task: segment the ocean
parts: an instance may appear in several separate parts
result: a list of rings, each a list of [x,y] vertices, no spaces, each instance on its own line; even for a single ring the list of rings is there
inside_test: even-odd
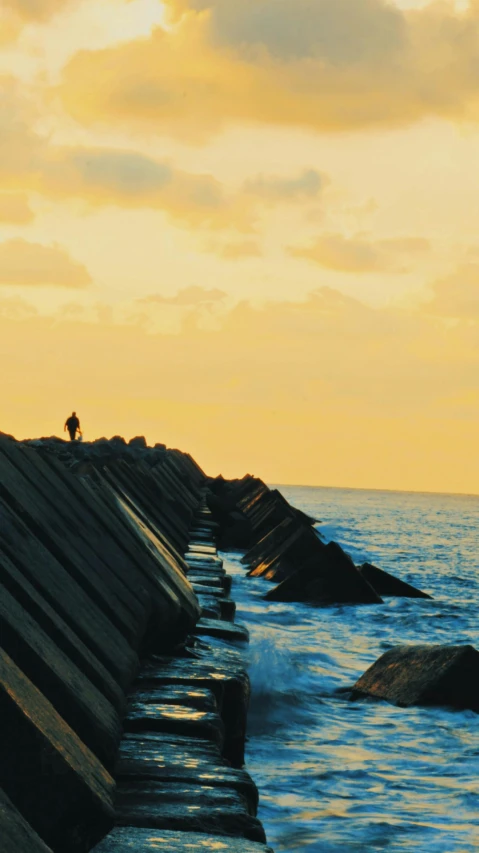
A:
[[[228,572],[234,576],[232,594],[237,603],[237,619],[249,628],[251,640],[248,652],[252,694],[247,743],[247,768],[260,788],[260,817],[275,853],[348,853],[366,851],[441,853],[471,853],[479,848],[479,715],[447,708],[399,708],[383,702],[365,701],[350,702],[345,691],[385,651],[398,644],[471,644],[478,649],[479,559],[479,496],[472,496],[279,486],[288,501],[322,522],[318,527],[327,541],[335,539],[357,563],[369,561],[432,595],[435,600],[387,598],[384,605],[315,607],[309,605],[265,602],[263,596],[270,586],[266,580],[248,578],[235,553],[222,554]]]

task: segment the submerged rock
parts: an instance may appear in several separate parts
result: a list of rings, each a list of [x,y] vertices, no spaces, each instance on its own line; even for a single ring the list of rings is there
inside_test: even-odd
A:
[[[384,700],[403,707],[415,705],[446,705],[458,708],[479,711],[479,653],[470,645],[458,646],[440,645],[398,646],[385,653],[368,669],[353,686],[352,699],[368,696]]]

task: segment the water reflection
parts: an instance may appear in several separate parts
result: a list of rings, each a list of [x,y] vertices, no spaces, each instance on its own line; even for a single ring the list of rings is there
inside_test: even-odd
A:
[[[369,560],[434,596],[434,600],[388,599],[383,607],[335,607],[318,609],[302,604],[265,603],[261,598],[270,585],[264,580],[246,577],[237,555],[228,555],[226,569],[235,576],[233,595],[237,603],[238,619],[245,622],[251,633],[249,668],[253,689],[247,748],[248,767],[260,789],[261,800],[259,816],[277,853],[387,850],[391,853],[473,853],[479,844],[479,823],[477,714],[442,708],[399,708],[380,702],[349,703],[346,689],[387,649],[403,643],[470,643],[478,648],[477,622],[479,550],[477,544],[479,498],[289,488],[281,491],[299,508],[328,522],[320,528],[343,545],[357,563]]]

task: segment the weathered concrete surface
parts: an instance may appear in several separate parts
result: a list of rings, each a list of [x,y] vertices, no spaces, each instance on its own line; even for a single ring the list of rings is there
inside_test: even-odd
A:
[[[262,577],[273,582],[280,582],[290,577],[293,573],[316,557],[318,561],[323,561],[325,556],[323,552],[326,547],[318,538],[311,528],[296,524],[287,537],[271,554],[266,556],[264,560],[251,569],[248,574],[255,577]]]
[[[0,831],[1,847],[2,853],[52,853],[51,849],[47,847],[44,843],[15,808],[4,792],[0,788]]]
[[[13,465],[10,457],[23,461],[23,454],[10,442],[0,442],[0,495],[3,501],[19,514],[24,522],[34,534],[68,571],[123,634],[132,647],[139,646],[148,617],[148,601],[146,593],[140,585],[135,594],[131,594],[122,577],[116,575],[113,567],[105,562],[104,546],[99,554],[88,541],[90,532],[82,511],[69,497],[58,493],[44,483],[30,481]]]
[[[153,780],[137,781],[129,784],[125,779],[118,786],[116,801],[117,819],[118,825],[152,827],[190,832],[205,832],[210,834],[239,835],[255,841],[265,842],[264,830],[259,820],[249,815],[244,798],[235,789],[173,782],[165,783]]]
[[[0,755],[0,786],[25,819],[55,853],[86,853],[113,825],[113,779],[39,691],[23,674],[8,656],[0,648]]]
[[[269,847],[240,838],[185,832],[160,831],[148,829],[127,827],[120,827],[115,830],[94,849],[94,853],[153,853],[157,851],[164,853],[205,853],[205,851],[218,851],[218,853],[274,853]]]
[[[20,512],[17,516],[0,498],[0,572],[8,572],[8,563],[4,558],[4,554],[68,625],[102,663],[121,687],[129,685],[138,667],[138,657],[122,634],[84,588],[42,543],[23,522]]]
[[[136,681],[136,687],[142,689],[162,687],[166,685],[184,685],[192,688],[201,687],[211,690],[218,698],[225,730],[224,756],[236,767],[241,767],[244,763],[244,746],[246,727],[247,710],[249,702],[250,686],[248,677],[241,663],[235,660],[234,665],[223,652],[223,663],[211,653],[205,660],[192,658],[163,658],[154,656],[146,662]]]
[[[125,731],[130,732],[158,731],[200,738],[212,741],[222,748],[224,740],[224,727],[221,719],[216,711],[199,710],[179,704],[146,702],[131,702],[128,713],[124,721]]]
[[[106,668],[79,637],[19,570],[5,554],[0,553],[0,575],[3,585],[15,599],[30,615],[49,637],[82,672],[116,709],[120,716],[124,714],[126,703],[124,693]]]
[[[369,563],[366,562],[358,567],[360,573],[375,590],[380,596],[393,596],[415,598],[431,599],[432,597],[411,585],[401,580]]]
[[[213,787],[224,787],[233,788],[242,794],[247,804],[249,814],[256,816],[258,801],[258,791],[252,779],[245,770],[232,768],[225,763],[217,745],[201,739],[183,736],[146,732],[142,734],[126,735],[121,744],[119,761],[116,772],[120,782],[123,778],[136,779],[154,779],[165,782],[169,780],[191,784],[206,784]]]
[[[360,574],[350,557],[336,543],[332,542],[322,548],[308,563],[266,594],[265,599],[273,601],[297,601],[324,604],[344,603],[371,604],[382,603],[382,599]]]
[[[413,705],[445,705],[463,709],[479,710],[479,652],[469,645],[460,646],[434,645],[432,646],[398,646],[382,655],[361,677],[353,687],[352,699],[367,696],[385,700],[397,705],[405,707]]]
[[[65,721],[107,768],[111,768],[115,760],[122,730],[119,716],[112,706],[99,690],[91,684],[80,669],[68,658],[6,589],[0,583],[0,639],[2,648],[31,682],[37,687]]]
[[[0,732],[0,781],[24,821],[31,823],[33,853],[37,835],[56,853],[86,853],[116,820],[144,828],[195,830],[214,841],[216,849],[256,850],[245,838],[264,842],[264,831],[256,816],[258,795],[254,783],[242,768],[250,684],[240,656],[227,643],[248,640],[247,630],[233,623],[236,604],[227,597],[231,584],[215,548],[217,524],[203,504],[205,475],[188,456],[162,447],[151,451],[141,439],[127,446],[120,436],[88,447],[52,440],[33,442],[30,448],[9,439],[0,440],[0,655],[0,714],[5,731]],[[251,529],[260,528],[282,502],[271,496],[257,504],[245,490],[244,509]],[[137,670],[139,655],[150,654],[131,694],[124,717],[125,695]],[[114,768],[119,780],[116,807],[112,808],[113,781],[108,772]],[[202,591],[204,618],[192,586]],[[122,714],[125,733],[118,758]],[[254,486],[259,497],[267,488]],[[211,637],[212,647],[198,636]]]
[[[195,634],[216,637],[220,637],[224,639],[245,642],[249,642],[249,632],[244,626],[216,620],[201,618],[198,622],[195,628]]]
[[[251,570],[263,562],[275,552],[296,528],[300,528],[302,526],[300,521],[291,517],[287,517],[274,527],[243,555],[241,562]]]

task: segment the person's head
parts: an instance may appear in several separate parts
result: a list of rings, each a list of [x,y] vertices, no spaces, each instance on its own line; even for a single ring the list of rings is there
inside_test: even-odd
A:
[[[74,410],[72,413],[72,416],[76,416],[76,412]]]

